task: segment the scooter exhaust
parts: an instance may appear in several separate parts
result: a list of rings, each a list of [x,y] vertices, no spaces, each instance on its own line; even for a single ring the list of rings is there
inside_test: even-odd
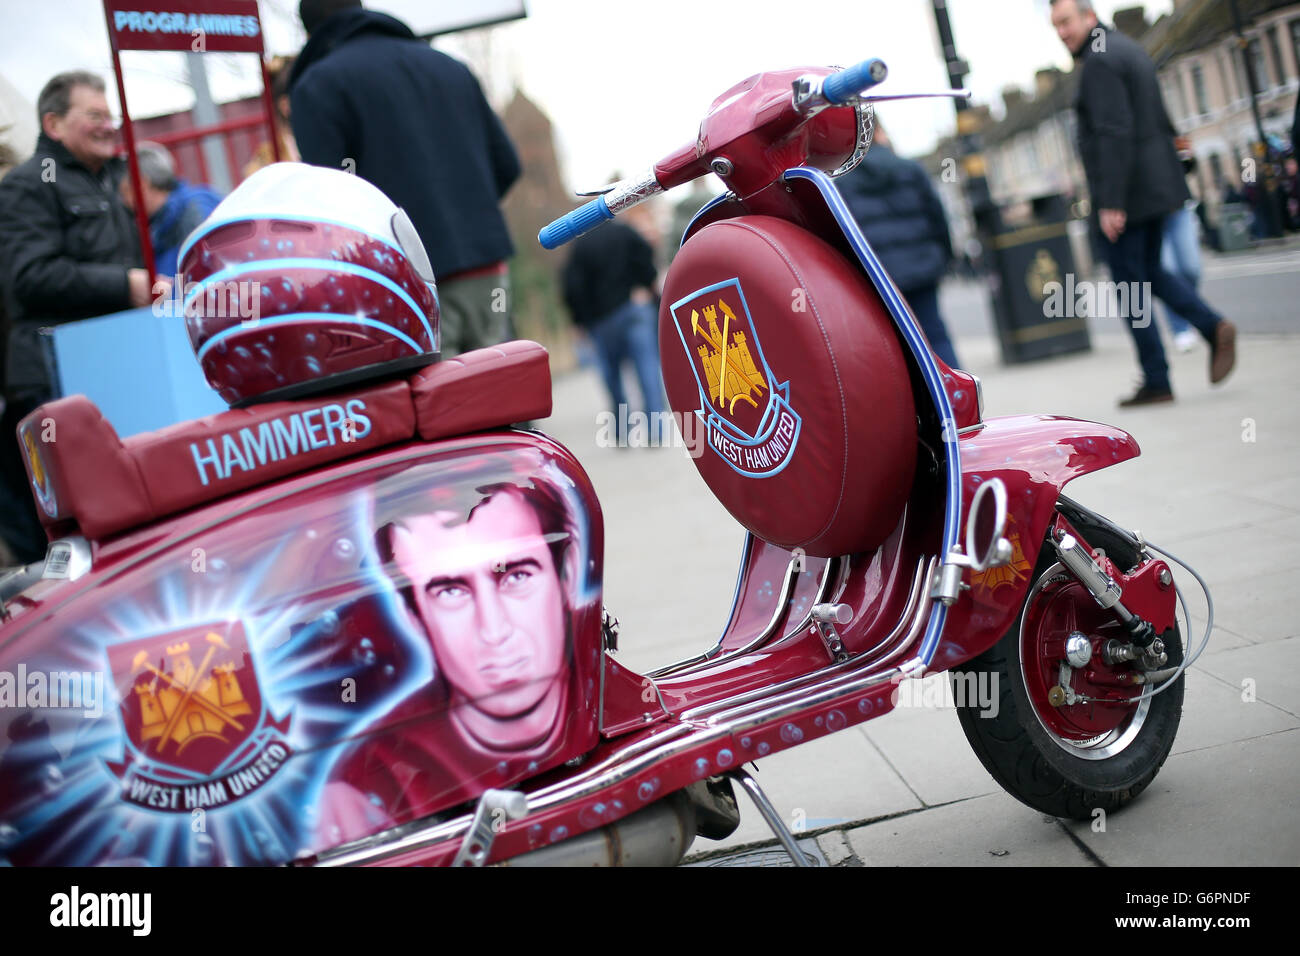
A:
[[[652,867],[675,866],[683,859],[697,832],[695,807],[682,790],[608,826],[501,862],[500,866],[515,867],[589,866],[594,867]]]

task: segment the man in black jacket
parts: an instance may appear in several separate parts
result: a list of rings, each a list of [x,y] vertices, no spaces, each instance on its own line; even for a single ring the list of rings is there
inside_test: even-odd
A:
[[[5,371],[5,411],[0,430],[0,465],[9,506],[0,510],[0,531],[19,559],[28,562],[40,559],[45,549],[15,434],[18,421],[39,405],[57,396],[58,379],[49,326],[150,304],[152,283],[142,267],[136,227],[117,194],[125,163],[116,157],[117,141],[114,120],[108,109],[103,79],[89,72],[75,71],[54,76],[37,97],[41,130],[34,155],[0,180],[0,265],[8,320]]]
[[[622,366],[630,358],[642,392],[647,420],[653,428],[648,440],[657,445],[663,437],[658,431],[664,406],[657,337],[657,313],[652,292],[657,273],[652,246],[635,228],[622,222],[612,222],[576,240],[563,271],[563,297],[576,325],[582,328],[591,340],[609,396],[619,445],[628,440],[627,425],[631,417],[622,376]]]
[[[1173,401],[1165,353],[1151,316],[1150,292],[1190,322],[1210,344],[1210,381],[1217,384],[1229,374],[1235,363],[1235,326],[1214,312],[1185,281],[1161,268],[1160,257],[1164,218],[1184,204],[1189,194],[1173,142],[1175,132],[1163,106],[1154,65],[1139,44],[1123,34],[1100,26],[1090,0],[1051,0],[1052,25],[1081,66],[1076,100],[1079,144],[1093,206],[1097,210],[1113,281],[1141,291],[1141,300],[1149,303],[1145,314],[1128,317],[1144,379],[1136,393],[1120,402],[1121,407]]]
[[[948,222],[941,201],[921,164],[895,155],[883,130],[878,125],[873,143],[858,167],[838,180],[837,185],[863,234],[914,313],[934,353],[952,368],[960,367],[938,307],[938,286],[953,256]]]
[[[514,251],[498,202],[522,172],[514,148],[469,68],[418,40],[406,25],[385,14],[362,9],[359,0],[303,0],[298,11],[309,36],[290,76],[290,120],[303,161],[352,172],[373,183],[408,213],[426,249],[437,280],[443,357],[491,345],[511,337],[507,304],[507,259]]]

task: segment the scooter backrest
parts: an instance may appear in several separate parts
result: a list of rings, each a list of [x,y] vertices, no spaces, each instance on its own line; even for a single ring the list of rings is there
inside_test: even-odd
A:
[[[221,413],[122,440],[92,401],[78,394],[43,405],[20,422],[18,433],[40,518],[52,537],[78,532],[96,540],[252,487],[418,436],[426,441],[547,417],[552,409],[548,353],[537,343],[519,341],[473,352],[429,366],[411,377],[297,401],[276,402]]]
[[[831,556],[875,549],[896,525],[912,485],[916,456],[916,415],[907,363],[890,317],[866,278],[829,245],[796,225],[774,217],[748,216],[709,224],[689,239],[675,258],[665,283],[660,318],[661,361],[669,400],[693,448],[704,446],[694,461],[706,483],[733,516],[758,537],[787,549],[798,547],[813,556]]]

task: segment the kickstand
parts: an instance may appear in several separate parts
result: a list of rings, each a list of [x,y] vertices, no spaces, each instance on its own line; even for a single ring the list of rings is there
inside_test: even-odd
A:
[[[795,867],[816,867],[820,865],[819,861],[801,850],[780,816],[758,784],[744,768],[740,768],[729,775],[738,782],[756,806],[766,822],[790,857]]]

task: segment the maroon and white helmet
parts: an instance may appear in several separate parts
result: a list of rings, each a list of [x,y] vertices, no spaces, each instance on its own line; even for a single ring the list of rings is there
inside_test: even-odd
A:
[[[297,397],[428,364],[437,359],[439,347],[439,310],[434,278],[426,252],[408,216],[373,185],[349,173],[298,163],[277,163],[261,169],[239,185],[185,241],[179,255],[188,334],[208,382],[230,406]]]

